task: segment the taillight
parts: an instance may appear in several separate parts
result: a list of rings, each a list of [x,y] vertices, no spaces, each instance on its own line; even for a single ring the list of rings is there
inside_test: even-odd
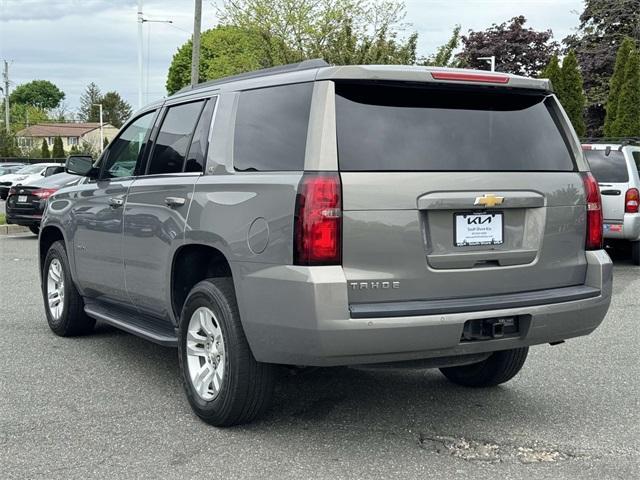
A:
[[[296,200],[296,208],[294,232],[294,263],[298,265],[335,265],[341,263],[341,231],[342,217],[341,182],[338,173],[307,173],[303,177],[298,188]]]
[[[635,188],[630,188],[632,189],[627,190],[625,197],[625,213],[638,213],[639,210],[640,194],[639,190]]]
[[[31,194],[41,199],[47,199],[57,191],[57,189],[47,188],[41,188],[43,189],[38,189],[31,192]]]
[[[603,232],[602,234],[603,222],[601,198],[598,184],[592,173],[586,172],[583,177],[586,195],[587,209],[587,225],[586,250],[597,250],[602,248],[603,240]]]

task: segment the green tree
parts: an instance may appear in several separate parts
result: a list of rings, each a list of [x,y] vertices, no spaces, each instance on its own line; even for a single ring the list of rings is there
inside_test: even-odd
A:
[[[620,89],[616,118],[611,131],[612,136],[619,137],[636,137],[640,136],[640,56],[635,49],[630,52],[625,71],[625,77]]]
[[[460,45],[461,37],[460,35],[461,25],[456,25],[448,42],[438,48],[435,54],[424,59],[420,64],[428,66],[451,67],[459,67],[459,60],[453,55]]]
[[[557,55],[554,55],[551,59],[549,63],[541,73],[540,78],[550,79],[555,92],[559,99],[561,99],[563,95],[562,74],[560,63]]]
[[[92,81],[86,88],[84,93],[80,96],[80,108],[78,114],[81,121],[86,122],[99,122],[99,111],[98,107],[94,107],[95,104],[101,103],[102,95],[98,86]]]
[[[620,46],[617,53],[615,65],[609,85],[609,91],[606,106],[606,115],[604,125],[604,132],[605,136],[614,136],[614,125],[616,120],[618,104],[620,96],[620,91],[625,78],[625,70],[631,53],[635,48],[635,41],[627,36]]]
[[[28,126],[49,121],[50,119],[48,112],[38,107],[30,105],[14,103],[10,105],[11,128],[13,132],[17,132]]]
[[[626,37],[634,38],[636,42],[640,41],[640,0],[584,0],[584,10],[580,17],[580,24],[576,34],[567,37],[564,41],[568,48],[575,50],[581,67],[587,94],[587,129],[590,136],[601,135],[605,119],[605,111],[610,83],[616,61],[616,52]]]
[[[223,0],[219,15],[224,25],[233,25],[258,34],[267,57],[272,65],[296,62],[311,58],[323,58],[333,64],[374,63],[391,64],[414,63],[417,38],[415,33],[405,39],[401,37],[406,12],[404,2],[397,0],[380,0],[376,1],[350,0]]]
[[[40,152],[41,156],[41,158],[46,159],[50,158],[50,152],[48,146],[47,140],[43,139],[41,148]]]
[[[99,102],[103,105],[103,121],[112,125],[118,128],[120,128],[123,124],[132,114],[132,106],[127,102],[115,91],[110,91],[103,95]]]
[[[33,81],[20,85],[14,89],[10,96],[10,103],[29,105],[44,110],[50,110],[58,107],[61,101],[64,99],[65,95],[57,86],[50,82],[45,80],[33,80]]]
[[[561,102],[565,110],[571,121],[578,136],[584,136],[586,129],[584,118],[584,114],[586,99],[585,100],[583,80],[574,50],[570,50],[567,56],[564,58],[561,71]]]
[[[19,152],[16,141],[15,136],[11,133],[7,133],[5,128],[0,128],[0,157],[10,157],[17,156]]]
[[[274,64],[267,57],[260,38],[257,33],[231,26],[220,26],[202,33],[201,40],[201,52],[199,70],[199,81],[205,81],[271,66]],[[190,84],[191,59],[192,53],[192,41],[190,40],[179,48],[174,56],[169,69],[166,87],[170,95]]]
[[[65,153],[61,137],[57,136],[54,141],[51,157],[56,159],[63,158],[65,158]]]

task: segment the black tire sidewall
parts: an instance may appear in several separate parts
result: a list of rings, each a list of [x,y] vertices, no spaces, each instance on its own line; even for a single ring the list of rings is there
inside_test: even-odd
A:
[[[45,311],[48,323],[51,329],[58,334],[63,335],[66,328],[66,323],[68,323],[68,318],[71,280],[69,270],[69,265],[65,249],[60,242],[55,242],[49,249],[45,258],[42,275],[42,291],[44,302]],[[47,289],[48,279],[48,274],[50,265],[54,259],[58,260],[62,267],[62,273],[64,281],[64,290],[63,311],[58,321],[52,317],[48,303],[48,293]]]
[[[192,291],[186,301],[181,316],[179,331],[179,359],[181,374],[186,394],[190,404],[200,417],[209,417],[223,412],[229,408],[231,390],[234,388],[234,378],[233,371],[236,367],[233,357],[232,345],[230,341],[230,332],[231,328],[229,318],[233,314],[223,294],[210,283],[200,282]],[[186,351],[186,341],[189,322],[194,312],[201,307],[206,307],[212,310],[221,329],[225,347],[225,364],[221,389],[216,397],[209,401],[202,399],[196,391],[190,379]]]

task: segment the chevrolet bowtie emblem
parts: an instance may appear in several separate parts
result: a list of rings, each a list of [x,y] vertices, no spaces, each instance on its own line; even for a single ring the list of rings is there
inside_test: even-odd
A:
[[[477,206],[494,207],[503,204],[504,200],[504,197],[498,196],[494,194],[486,194],[481,197],[476,197],[474,205]]]

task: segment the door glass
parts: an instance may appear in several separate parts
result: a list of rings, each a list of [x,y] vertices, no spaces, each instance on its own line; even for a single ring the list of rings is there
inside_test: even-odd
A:
[[[204,168],[206,163],[206,157],[208,146],[208,140],[212,117],[216,101],[216,98],[209,100],[202,113],[194,134],[186,161],[184,172],[204,172]]]
[[[158,135],[147,174],[161,174],[182,172],[184,162],[193,132],[201,112],[204,101],[199,101],[170,107],[167,111]]]
[[[631,153],[633,154],[632,155],[637,169],[640,173],[640,151],[635,151]]]
[[[134,175],[135,167],[144,145],[147,134],[152,125],[153,116],[155,112],[149,112],[138,118],[123,131],[110,146],[103,172],[103,178],[111,178],[128,177]]]

